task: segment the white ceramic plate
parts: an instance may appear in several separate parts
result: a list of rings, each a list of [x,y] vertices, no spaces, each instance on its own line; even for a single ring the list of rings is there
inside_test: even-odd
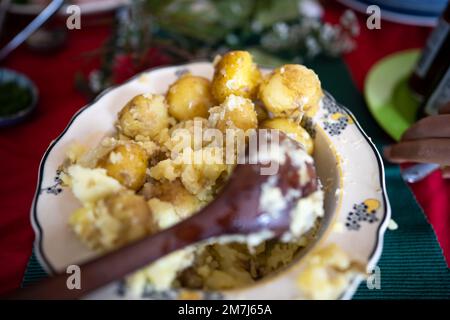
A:
[[[319,112],[309,122],[308,126],[315,139],[315,158],[318,175],[326,187],[325,206],[325,217],[323,221],[319,240],[312,245],[316,248],[334,243],[339,245],[353,260],[371,270],[379,260],[383,243],[383,237],[390,218],[390,208],[385,189],[384,172],[381,159],[376,149],[349,111],[337,104],[330,95],[326,94]],[[67,265],[79,263],[96,255],[79,241],[68,227],[68,219],[72,212],[80,206],[70,190],[60,186],[58,168],[64,159],[67,148],[75,141],[93,147],[105,136],[114,131],[114,122],[118,112],[126,102],[136,95],[148,92],[163,94],[182,72],[189,71],[193,74],[211,78],[213,73],[212,63],[199,62],[180,66],[176,66],[156,69],[140,74],[124,84],[106,91],[92,103],[79,111],[72,119],[67,127],[59,137],[51,143],[42,160],[40,167],[36,194],[31,211],[31,219],[36,234],[35,251],[42,266],[50,274],[64,270]],[[284,299],[302,298],[294,280],[304,259],[300,257],[292,266],[247,288],[202,296],[208,298],[212,297],[256,299],[261,298]],[[124,298],[118,292],[118,283],[114,283],[89,296],[93,298]],[[361,280],[357,276],[342,294],[341,298],[350,298]],[[174,297],[168,294],[159,297]]]
[[[130,3],[130,0],[72,0],[71,4],[80,5],[81,14],[95,14],[102,13],[114,10],[121,6],[125,5]],[[44,6],[37,4],[29,3],[31,4],[20,4],[12,3],[8,11],[15,14],[22,15],[37,15],[43,10]],[[65,15],[67,11],[67,8],[70,4],[68,4],[63,6],[58,14]]]

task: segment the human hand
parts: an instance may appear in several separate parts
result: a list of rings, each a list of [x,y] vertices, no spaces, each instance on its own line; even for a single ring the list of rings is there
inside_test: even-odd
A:
[[[450,178],[450,102],[440,109],[440,115],[431,116],[421,119],[409,128],[403,135],[399,143],[384,148],[384,155],[387,160],[396,163],[412,162],[431,163],[436,163],[442,165],[443,178]]]

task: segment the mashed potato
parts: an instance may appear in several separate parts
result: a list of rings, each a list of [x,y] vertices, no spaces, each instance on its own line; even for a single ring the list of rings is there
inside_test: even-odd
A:
[[[261,76],[249,53],[240,51],[227,54],[217,63],[213,81],[192,75],[184,76],[171,86],[167,95],[142,94],[131,99],[118,114],[116,124],[117,132],[111,137],[105,138],[97,147],[89,150],[78,143],[71,148],[64,163],[65,181],[80,202],[80,208],[75,211],[69,221],[70,226],[81,241],[91,248],[101,252],[109,251],[173,225],[197,212],[215,197],[233,170],[235,163],[224,163],[224,140],[198,137],[198,130],[212,128],[223,134],[228,128],[244,131],[262,126],[287,132],[294,135],[310,153],[313,143],[307,132],[292,120],[285,118],[291,116],[292,110],[302,113],[315,109],[321,96],[320,82],[312,71],[302,66],[288,65],[277,70],[260,84]],[[138,293],[148,287],[159,291],[174,287],[198,288],[211,290],[228,289],[248,285],[290,263],[301,249],[307,245],[315,235],[318,222],[323,214],[323,193],[320,189],[310,196],[300,200],[296,206],[290,233],[300,236],[277,240],[269,240],[267,235],[250,238],[231,237],[226,241],[213,241],[196,245],[174,252],[129,276],[127,282],[129,289]],[[277,207],[277,197],[266,197],[265,208]],[[304,152],[304,156],[312,163],[313,159]],[[254,100],[258,91],[261,101]],[[307,176],[299,172],[299,180]]]

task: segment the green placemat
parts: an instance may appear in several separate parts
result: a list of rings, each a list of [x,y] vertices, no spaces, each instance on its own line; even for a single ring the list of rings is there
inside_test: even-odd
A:
[[[387,230],[385,235],[383,252],[379,262],[381,290],[369,290],[364,281],[360,286],[354,297],[355,299],[428,298],[450,298],[450,274],[433,230],[409,189],[401,177],[399,167],[385,162],[386,184],[392,211],[392,217],[400,227],[394,231]],[[323,87],[327,90],[342,104],[348,107],[353,113],[364,130],[376,145],[380,152],[385,145],[394,142],[376,123],[370,114],[360,93],[354,85],[346,65],[341,60],[325,59],[310,65],[319,74]]]
[[[39,263],[35,255],[34,250],[28,262],[24,276],[22,282],[21,287],[26,287],[31,284],[37,281],[46,277],[47,277],[47,274]]]
[[[386,180],[392,211],[392,218],[398,223],[399,227],[396,231],[387,231],[385,236],[383,253],[378,265],[380,269],[380,289],[369,290],[364,281],[360,286],[354,297],[356,299],[391,299],[410,298],[414,299],[429,298],[450,298],[450,274],[443,257],[442,252],[431,227],[410,191],[401,178],[398,166],[385,163]],[[393,141],[378,127],[368,111],[361,94],[355,87],[346,66],[341,60],[333,59],[321,59],[309,65],[319,74],[323,87],[329,92],[342,104],[348,107],[354,114],[364,130],[372,139],[380,151],[384,145]],[[33,254],[29,262],[23,281],[24,286],[45,276],[45,274]]]

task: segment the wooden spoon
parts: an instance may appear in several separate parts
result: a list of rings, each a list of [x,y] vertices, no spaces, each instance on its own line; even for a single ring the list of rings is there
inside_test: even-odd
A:
[[[264,166],[259,162],[255,164],[243,164],[237,165],[229,180],[216,199],[195,215],[167,229],[97,258],[80,266],[81,272],[81,289],[75,289],[69,290],[66,283],[68,275],[63,273],[47,279],[37,284],[18,291],[8,298],[15,299],[77,299],[98,288],[116,280],[121,279],[135,270],[147,265],[172,252],[201,241],[226,235],[246,235],[265,230],[271,231],[274,237],[279,237],[290,229],[291,210],[301,198],[306,197],[317,189],[317,182],[314,168],[311,162],[299,163],[298,159],[292,159],[293,152],[307,154],[299,144],[280,133],[280,143],[283,147],[278,148],[282,154],[279,161],[279,169],[276,175],[262,175],[261,170]],[[285,203],[280,212],[267,212],[260,204],[263,184],[268,184],[273,188],[279,188],[284,196]],[[306,166],[307,177],[300,178],[300,168],[302,164]],[[288,194],[289,190],[298,190]],[[308,181],[302,185],[302,181]]]

